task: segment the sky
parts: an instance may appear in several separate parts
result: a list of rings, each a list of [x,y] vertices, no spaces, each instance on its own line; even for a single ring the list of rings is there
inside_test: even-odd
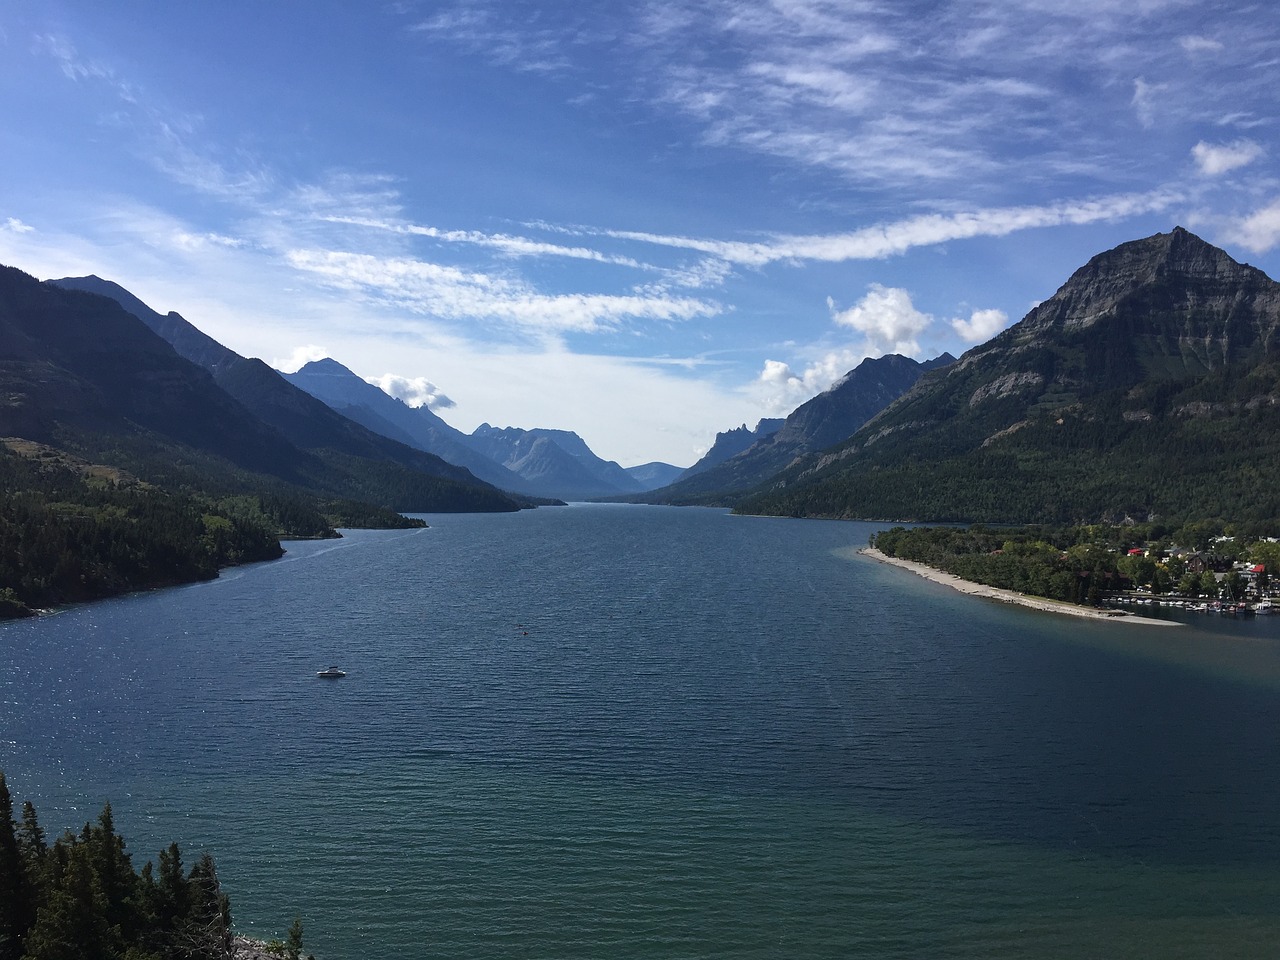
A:
[[[1280,185],[1276,139],[1280,60],[1280,12],[1267,3],[1166,0],[956,0],[635,0],[625,3],[584,0],[222,0],[218,4],[99,0],[0,1],[0,261],[43,279],[94,274],[118,282],[161,313],[174,310],[227,346],[286,370],[328,355],[412,405],[424,404],[467,433],[480,425],[574,429],[604,459],[691,465],[723,430],[788,413],[869,357],[895,352],[922,360],[982,343],[1048,297],[1096,252],[1181,225],[1275,277],[1280,275]]]

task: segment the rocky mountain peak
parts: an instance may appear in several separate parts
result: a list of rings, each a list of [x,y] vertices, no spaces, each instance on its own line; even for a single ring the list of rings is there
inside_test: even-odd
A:
[[[354,373],[339,362],[329,357],[311,361],[303,365],[296,373],[300,375],[319,376],[332,376],[355,377]]]
[[[1280,306],[1280,286],[1256,268],[1235,261],[1228,254],[1179,226],[1174,230],[1124,244],[1096,256],[1081,268],[1050,298],[1034,309],[1009,335],[1016,340],[1026,340],[1054,329],[1066,333],[1083,330],[1112,317],[1140,315],[1174,325],[1168,331],[1194,317],[1198,321],[1237,315],[1241,306],[1247,305],[1251,312],[1274,313]],[[1213,333],[1200,329],[1197,336]]]

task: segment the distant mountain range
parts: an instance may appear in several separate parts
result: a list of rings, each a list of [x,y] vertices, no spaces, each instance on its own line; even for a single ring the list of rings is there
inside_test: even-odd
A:
[[[668,503],[725,503],[762,484],[802,456],[820,451],[852,435],[857,429],[914,385],[924,374],[955,362],[949,353],[924,363],[895,354],[866,360],[829,389],[801,405],[784,420],[762,420],[753,432],[745,427],[719,434],[711,451],[670,486],[646,495],[643,499]]]
[[[466,467],[476,476],[500,488],[535,495],[543,493],[526,485],[518,475],[471,447],[465,434],[450,426],[426,407],[412,408],[366,381],[334,359],[311,361],[294,373],[282,375],[284,379],[333,411],[384,437],[391,438],[416,449],[434,454],[451,463]]]
[[[795,462],[737,505],[743,512],[791,515],[935,520],[1079,522],[1215,518],[1245,522],[1280,517],[1280,492],[1275,465],[1280,459],[1280,284],[1179,227],[1099,254],[1018,323],[920,382],[843,442]]]
[[[334,359],[312,361],[285,378],[338,412],[376,432],[469,468],[474,474],[502,488],[529,495],[570,500],[596,499],[649,489],[678,469],[665,464],[647,464],[633,472],[596,456],[575,432],[547,429],[496,428],[484,423],[469,435],[450,426],[426,407],[412,408],[364,380]]]
[[[179,355],[206,370],[219,387],[302,450],[392,461],[464,483],[481,482],[525,497],[548,500],[601,498],[659,487],[679,469],[659,462],[643,465],[632,472],[594,455],[578,435],[562,430],[505,428],[500,431],[485,424],[470,436],[452,427],[426,407],[411,408],[330,358],[309,363],[294,374],[281,374],[259,360],[244,358],[199,330],[176,312],[161,315],[119,284],[94,276],[49,281],[50,285],[109,297],[170,344]]]
[[[286,377],[215,342],[174,312],[163,316],[114,283],[93,276],[41,283],[9,267],[0,273],[0,436],[22,437],[169,487],[236,492],[262,486],[408,511],[520,508],[543,498],[734,504],[740,511],[781,515],[1005,522],[1215,518],[1243,521],[1280,516],[1280,494],[1273,465],[1280,454],[1280,284],[1179,227],[1099,254],[1017,324],[956,360],[947,354],[925,363],[894,355],[868,360],[785,418],[722,432],[707,455],[686,471],[659,462],[628,470],[598,457],[572,431],[483,426],[465,435],[424,407],[410,408],[332,360],[317,361]]]

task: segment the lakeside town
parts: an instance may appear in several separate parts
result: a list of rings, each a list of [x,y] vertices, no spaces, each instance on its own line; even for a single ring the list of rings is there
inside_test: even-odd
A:
[[[1275,613],[1280,589],[1271,576],[1280,558],[1280,539],[1266,538],[1243,547],[1234,536],[1213,537],[1207,550],[1197,550],[1175,546],[1163,547],[1155,544],[1131,547],[1117,561],[1117,572],[1132,581],[1128,590],[1122,587],[1104,598],[1106,605],[1128,607],[1167,607],[1192,611],[1238,616]]]
[[[1280,554],[1280,542],[1273,538],[1259,541],[1244,559],[1237,554],[1233,535],[1213,538],[1211,550],[1193,550],[1178,548],[1133,547],[1117,560],[1116,566],[1123,572],[1127,567],[1134,584],[1131,589],[1122,589],[1106,595],[1103,602],[1114,607],[1167,607],[1200,613],[1218,613],[1224,616],[1246,616],[1275,613],[1280,589],[1272,579],[1267,562],[1262,562],[1258,554]]]

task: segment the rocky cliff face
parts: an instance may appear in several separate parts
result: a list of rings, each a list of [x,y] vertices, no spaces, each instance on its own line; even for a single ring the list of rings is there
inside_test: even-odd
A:
[[[714,441],[707,453],[694,464],[685,470],[679,479],[685,479],[704,472],[738,455],[759,441],[768,437],[779,430],[786,421],[782,418],[762,418],[754,429],[748,427],[745,423],[738,427],[717,433]]]
[[[1256,268],[1236,262],[1229,255],[1180,227],[1169,233],[1127,243],[1093,258],[1067,281],[1052,298],[1032,311],[1020,326],[1022,336],[1037,335],[1048,329],[1067,331],[1083,329],[1115,318],[1137,306],[1163,313],[1162,321],[1201,322],[1206,333],[1222,332],[1204,322],[1212,320],[1228,321],[1239,311],[1274,314],[1278,304],[1276,283]]]
[[[1280,314],[1280,285],[1255,268],[1235,261],[1228,254],[1178,226],[1171,232],[1128,243],[1090,259],[1049,299],[1032,310],[1020,323],[965,356],[961,364],[973,364],[990,355],[1008,354],[1011,360],[1042,345],[1089,341],[1124,342],[1124,352],[1141,367],[1136,373],[1160,375],[1161,370],[1202,372],[1267,351],[1275,345]]]

